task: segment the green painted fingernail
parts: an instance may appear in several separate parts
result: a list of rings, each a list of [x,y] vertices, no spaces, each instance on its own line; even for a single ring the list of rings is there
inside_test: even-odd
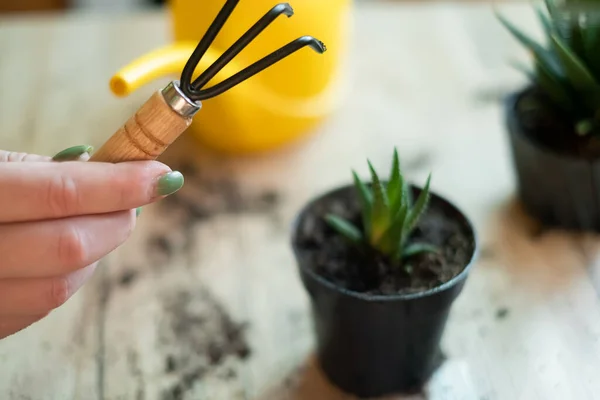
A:
[[[52,159],[55,161],[70,161],[75,160],[85,153],[91,154],[93,150],[93,146],[87,145],[80,145],[78,146],[74,146],[66,149],[56,154]]]
[[[180,172],[176,171],[172,171],[164,175],[158,180],[157,191],[159,196],[166,196],[174,193],[182,187],[184,183],[184,177]]]
[[[142,207],[138,207],[137,209],[136,207],[136,217],[140,217],[138,216],[140,215],[142,211]]]

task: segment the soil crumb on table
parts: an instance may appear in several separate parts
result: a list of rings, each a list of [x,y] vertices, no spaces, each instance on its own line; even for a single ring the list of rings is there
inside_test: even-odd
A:
[[[503,307],[501,308],[499,308],[496,312],[496,318],[497,320],[501,320],[505,319],[508,315],[509,314],[509,310],[507,308]]]
[[[162,205],[171,209],[176,208],[183,210],[186,214],[190,223],[202,222],[221,214],[257,213],[268,214],[275,213],[281,201],[280,193],[269,189],[256,193],[251,194],[245,192],[234,178],[227,176],[214,176],[213,174],[205,173],[192,164],[187,164],[178,168],[185,176],[186,182],[182,189],[176,193],[164,199]]]
[[[198,287],[197,291],[183,290],[166,293],[163,299],[167,319],[161,322],[159,334],[159,343],[165,350],[165,372],[176,377],[176,381],[162,393],[162,400],[184,399],[188,392],[192,393],[194,385],[210,375],[211,380],[217,379],[228,381],[237,376],[236,367],[251,356],[251,350],[245,338],[246,324],[233,321],[221,305],[205,289]]]
[[[491,245],[482,245],[480,251],[479,255],[479,259],[482,261],[486,261],[495,259],[497,255],[496,252],[495,248]]]
[[[137,279],[139,274],[137,270],[132,268],[126,268],[122,273],[119,279],[119,285],[126,287],[130,286]]]

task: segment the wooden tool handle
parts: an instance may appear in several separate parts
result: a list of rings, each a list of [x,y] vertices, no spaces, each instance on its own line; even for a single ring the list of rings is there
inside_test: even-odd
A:
[[[180,136],[191,123],[193,118],[182,116],[173,110],[165,100],[160,91],[159,91],[154,93],[124,125],[105,143],[91,156],[90,161],[95,161],[116,163],[125,161],[148,160],[155,160],[176,139]]]

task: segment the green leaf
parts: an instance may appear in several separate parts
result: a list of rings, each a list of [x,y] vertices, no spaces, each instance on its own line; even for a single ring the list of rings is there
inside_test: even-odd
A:
[[[554,3],[553,0],[544,0],[544,2],[546,9],[552,19],[555,16],[556,8]]]
[[[431,252],[436,254],[439,250],[438,248],[432,245],[424,243],[414,243],[405,247],[402,253],[402,260],[419,254]]]
[[[412,207],[413,203],[412,191],[409,183],[405,181],[403,187],[403,194],[402,201],[406,203],[406,204],[409,208]]]
[[[325,216],[326,222],[335,230],[340,234],[353,243],[358,244],[363,241],[363,237],[359,229],[357,228],[351,223],[333,214],[329,214]]]
[[[578,135],[583,136],[590,134],[594,128],[594,124],[592,119],[587,119],[577,122],[576,127],[576,131]]]
[[[548,38],[549,39],[553,32],[553,28],[550,21],[547,16],[541,8],[540,6],[535,7],[538,18],[540,21]]]
[[[383,188],[383,186],[377,174],[370,161],[368,159],[368,163],[372,179],[373,203],[371,214],[371,228],[369,240],[371,244],[376,243],[384,233],[388,226],[390,219],[387,195]]]
[[[398,155],[397,149],[394,149],[394,155],[392,169],[390,175],[390,179],[387,186],[387,194],[389,202],[390,208],[390,216],[393,216],[398,213],[402,197],[403,183],[404,185],[403,178],[400,172],[399,156]]]
[[[536,82],[549,97],[560,107],[567,111],[572,112],[575,107],[571,96],[569,90],[559,78],[551,73],[543,64],[537,62],[535,63],[536,69]]]
[[[586,14],[586,27],[582,33],[582,38],[586,56],[586,62],[592,73],[596,78],[600,78],[600,13],[599,12]]]
[[[583,32],[582,28],[577,21],[571,24],[570,30],[570,34],[569,47],[573,54],[577,55],[578,57],[582,59],[582,64],[585,65],[585,48],[583,36]]]
[[[429,191],[431,176],[429,173],[426,183],[418,197],[416,202],[414,206],[410,211],[407,217],[405,225],[405,236],[407,236],[417,223],[420,217],[425,210],[429,199]]]
[[[566,9],[564,3],[558,6],[554,4],[552,17],[554,32],[559,37],[566,43],[570,44],[572,39],[574,22],[572,12]]]
[[[583,114],[582,117],[585,118],[595,115],[600,109],[600,86],[596,86],[587,90],[578,92],[577,94],[581,100],[581,104],[586,105],[587,109],[580,108],[580,112]]]
[[[513,67],[514,68],[522,73],[527,76],[529,80],[534,81],[536,80],[536,77],[533,71],[528,67],[519,61],[513,60],[509,62]]]
[[[408,209],[405,203],[395,216],[384,234],[381,238],[374,246],[377,249],[383,253],[390,256],[394,259],[399,259],[399,256],[402,245],[402,235],[407,214]]]
[[[562,75],[560,65],[551,52],[545,49],[545,48],[515,27],[515,26],[498,13],[496,11],[496,15],[499,20],[519,42],[529,50],[536,58],[557,75]]]
[[[499,20],[512,35],[524,46],[534,51],[542,51],[545,49],[538,43],[532,39],[517,28],[509,21],[503,16],[496,11],[494,11],[496,15]]]
[[[368,188],[360,179],[355,171],[352,171],[354,183],[354,185],[358,193],[360,203],[361,207],[364,230],[367,236],[369,236],[371,229],[371,220],[370,222],[373,200],[372,195]]]
[[[585,90],[590,88],[596,86],[596,81],[580,58],[570,50],[558,36],[552,34],[552,43],[564,69],[567,78],[574,87],[581,90]]]

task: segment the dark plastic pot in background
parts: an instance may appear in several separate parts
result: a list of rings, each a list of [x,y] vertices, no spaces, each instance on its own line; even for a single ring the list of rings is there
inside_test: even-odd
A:
[[[517,117],[516,108],[518,101],[532,88],[528,88],[512,95],[507,100],[505,106],[505,115],[516,180],[516,188],[518,196],[526,211],[545,226],[576,230],[600,231],[600,159],[592,160],[559,154],[534,142],[531,138],[527,136]]]
[[[317,345],[317,358],[322,369],[331,382],[344,391],[362,397],[374,397],[420,390],[438,366],[441,358],[440,343],[452,303],[462,291],[476,252],[461,273],[441,286],[424,292],[404,295],[374,296],[348,291],[333,284],[316,274],[297,245],[298,232],[304,222],[305,215],[314,211],[315,206],[332,196],[339,196],[354,190],[353,186],[345,186],[313,200],[300,213],[295,222],[292,243],[301,278],[310,298]],[[444,207],[451,215],[456,217],[472,235],[476,250],[475,232],[467,218],[452,204],[432,193],[431,203]],[[413,188],[415,199],[420,190]]]

